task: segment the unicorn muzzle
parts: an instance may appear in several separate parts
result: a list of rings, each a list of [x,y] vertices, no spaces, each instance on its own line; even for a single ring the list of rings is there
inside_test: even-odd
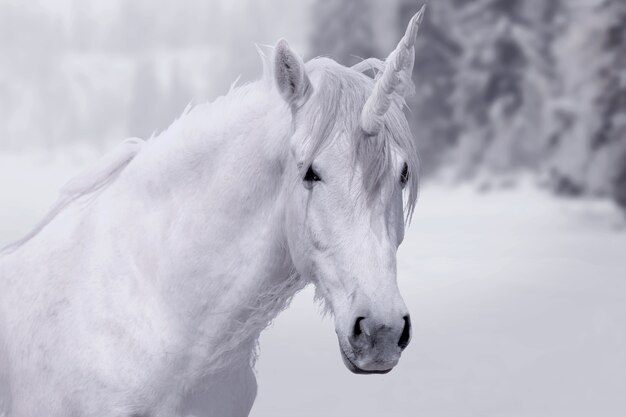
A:
[[[356,374],[381,374],[388,373],[399,361],[402,351],[408,346],[411,336],[411,324],[410,317],[407,313],[399,319],[385,322],[370,317],[360,316],[355,319],[347,339],[347,343],[342,343],[340,335],[340,349],[344,363],[349,370]]]

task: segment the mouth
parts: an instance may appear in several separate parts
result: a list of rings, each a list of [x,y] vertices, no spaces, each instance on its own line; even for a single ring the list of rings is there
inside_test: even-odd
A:
[[[340,346],[341,355],[345,365],[352,373],[357,374],[363,375],[372,374],[387,374],[394,368],[390,368],[385,370],[364,370],[358,367],[348,356]]]

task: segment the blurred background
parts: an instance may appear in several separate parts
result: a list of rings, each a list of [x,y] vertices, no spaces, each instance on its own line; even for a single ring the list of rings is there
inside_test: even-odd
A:
[[[423,186],[420,204],[399,255],[399,282],[415,321],[414,339],[397,370],[385,377],[356,377],[343,370],[330,319],[320,320],[308,288],[262,337],[258,368],[259,394],[252,416],[626,416],[626,226],[626,2],[622,0],[431,0],[418,39],[414,77],[417,92],[410,100],[407,114],[421,155]],[[40,0],[34,1],[0,0],[0,246],[20,237],[44,214],[62,183],[129,135],[147,138],[167,127],[189,103],[200,103],[226,93],[238,75],[245,82],[260,77],[261,64],[254,47],[284,38],[307,59],[325,54],[348,66],[370,56],[384,58],[396,45],[412,15],[422,6],[418,0]]]

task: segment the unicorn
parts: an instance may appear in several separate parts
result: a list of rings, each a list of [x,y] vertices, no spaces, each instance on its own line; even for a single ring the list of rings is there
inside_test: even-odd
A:
[[[109,417],[248,416],[257,391],[254,369],[259,335],[300,289],[311,283],[334,319],[340,354],[347,368],[357,374],[385,374],[396,366],[411,337],[411,320],[396,283],[396,253],[416,203],[418,188],[418,155],[404,114],[405,96],[411,92],[415,39],[424,9],[411,19],[404,37],[386,60],[368,59],[349,69],[328,58],[316,58],[306,63],[281,39],[269,57],[262,53],[264,68],[261,80],[231,89],[227,95],[185,111],[166,131],[146,141],[134,138],[124,142],[94,166],[67,183],[49,214],[27,236],[4,249],[0,264],[0,416],[23,417]]]

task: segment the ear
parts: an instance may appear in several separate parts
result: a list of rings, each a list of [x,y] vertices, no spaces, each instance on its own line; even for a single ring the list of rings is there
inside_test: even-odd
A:
[[[308,98],[311,92],[311,85],[305,70],[303,60],[291,50],[287,42],[283,39],[280,39],[275,48],[274,63],[274,74],[278,90],[285,101],[295,107],[301,106]]]

